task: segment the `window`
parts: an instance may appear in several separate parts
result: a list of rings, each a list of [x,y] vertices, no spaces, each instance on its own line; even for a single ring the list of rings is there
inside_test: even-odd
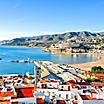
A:
[[[59,97],[61,97],[61,94],[59,94]]]
[[[49,86],[52,86],[52,84],[49,84]]]
[[[61,86],[61,88],[64,88],[64,86]]]
[[[45,93],[45,91],[42,92]]]
[[[66,94],[66,99],[68,99],[68,94]]]

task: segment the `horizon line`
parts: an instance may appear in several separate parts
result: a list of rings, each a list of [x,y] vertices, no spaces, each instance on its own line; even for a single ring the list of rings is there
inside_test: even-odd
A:
[[[17,36],[15,36],[9,39],[9,36],[8,39],[0,39],[0,41],[13,40],[11,39],[19,38],[23,38],[27,37],[27,38],[30,37],[40,36],[51,35],[58,34],[62,34],[70,32],[85,32],[98,33],[102,33],[104,31],[97,31],[95,32],[86,30],[83,30],[79,31],[71,31],[57,32],[45,32],[41,33],[35,32],[0,32],[1,35],[2,33],[5,34],[3,33],[11,35],[13,34],[15,35],[19,35]],[[20,34],[22,36],[19,36]],[[4,37],[6,37],[5,35]],[[24,35],[24,36],[23,37],[23,35]],[[29,35],[30,36],[28,36],[28,35]]]

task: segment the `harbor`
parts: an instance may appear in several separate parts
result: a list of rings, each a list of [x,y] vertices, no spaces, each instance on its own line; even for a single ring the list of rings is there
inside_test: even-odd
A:
[[[41,71],[42,73],[41,74],[41,78],[43,78],[49,75],[50,74],[51,74],[61,79],[62,79],[62,81],[66,82],[67,81],[75,79],[77,80],[85,78],[87,78],[81,74],[83,72],[81,71],[82,72],[78,71],[78,68],[76,72],[76,68],[73,68],[71,67],[67,69],[69,70],[65,71],[66,68],[65,67],[61,68],[63,67],[59,67],[60,65],[53,64],[52,62],[48,61],[34,61],[34,62],[36,66],[36,68],[40,67],[38,68],[41,68],[39,70],[43,70]],[[38,69],[35,69],[37,70],[38,70]]]
[[[20,74],[22,75],[23,73],[30,72],[32,74],[33,74],[33,70],[32,70],[34,66],[34,63],[31,63],[35,60],[36,61],[41,60],[46,61],[50,61],[55,63],[64,64],[69,64],[80,63],[84,62],[95,61],[96,59],[96,57],[95,56],[81,55],[77,56],[79,57],[72,55],[73,56],[69,55],[54,55],[50,53],[43,52],[42,49],[43,48],[35,48],[21,47],[17,46],[19,47],[14,46],[16,47],[10,46],[11,47],[7,46],[0,46],[0,56],[2,59],[0,62],[0,69],[1,67],[0,72],[2,74],[11,74],[15,73]],[[30,63],[28,59],[28,57],[30,59]]]

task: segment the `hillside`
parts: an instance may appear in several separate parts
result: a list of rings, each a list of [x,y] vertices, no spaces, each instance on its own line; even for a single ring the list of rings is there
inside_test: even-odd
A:
[[[5,40],[0,42],[0,44],[5,45],[24,45],[22,46],[26,45],[24,46],[31,46],[29,47],[34,46],[32,47],[37,46],[42,46],[43,47],[59,41],[64,41],[70,38],[74,38],[80,40],[84,39],[83,40],[90,38],[100,38],[104,37],[104,32],[97,33],[93,33],[85,31],[81,31],[83,32],[68,32],[61,34],[46,35],[37,36],[29,37],[25,37],[17,38],[10,40],[6,40],[5,42]]]

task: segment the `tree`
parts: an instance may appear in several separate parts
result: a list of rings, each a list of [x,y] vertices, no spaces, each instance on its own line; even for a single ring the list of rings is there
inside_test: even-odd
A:
[[[91,72],[94,73],[104,73],[104,69],[100,66],[96,67],[98,66],[95,66],[91,68]]]
[[[96,72],[97,68],[97,66],[93,66],[91,69],[91,72],[94,73]]]

